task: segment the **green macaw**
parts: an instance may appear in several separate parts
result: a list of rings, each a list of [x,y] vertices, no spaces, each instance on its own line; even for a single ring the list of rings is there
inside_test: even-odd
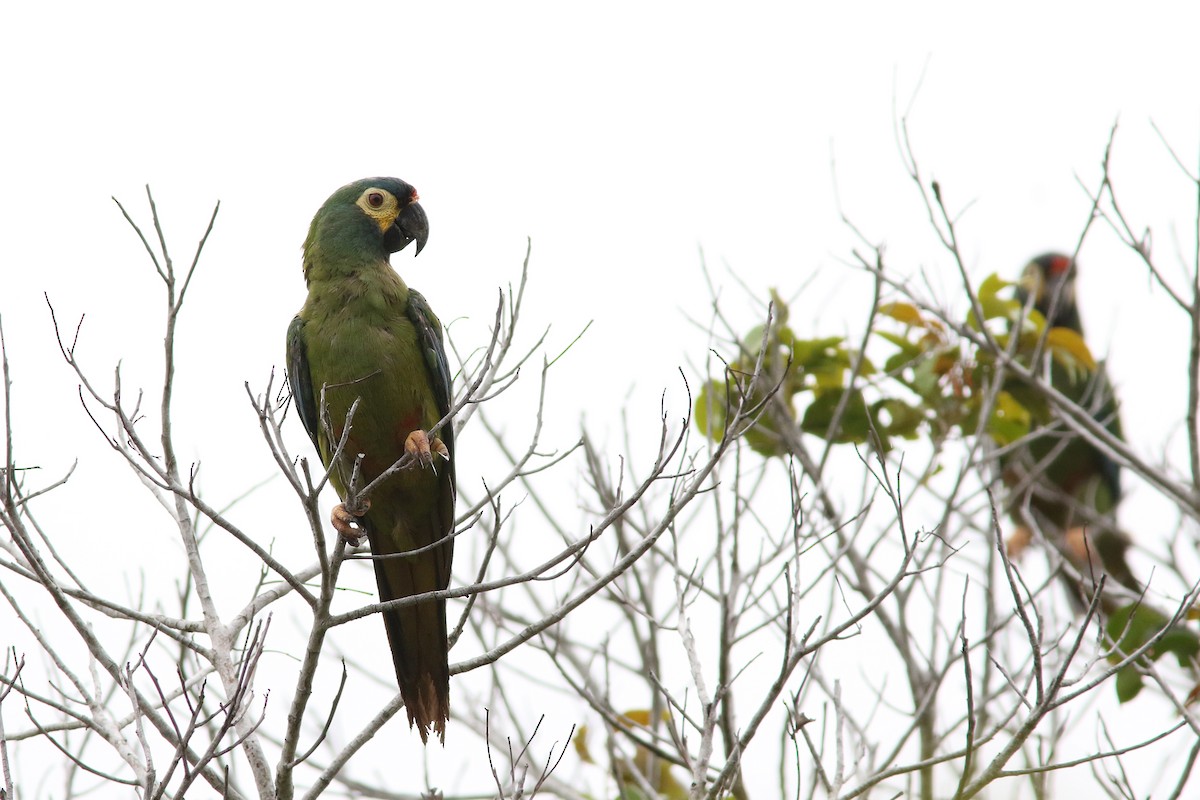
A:
[[[393,177],[363,179],[338,189],[315,214],[303,247],[303,268],[308,287],[307,301],[289,326],[287,338],[288,375],[298,414],[330,474],[330,481],[344,502],[333,509],[333,527],[352,541],[365,531],[373,553],[379,596],[384,602],[447,588],[450,579],[456,490],[452,423],[444,423],[436,437],[426,433],[451,411],[451,380],[439,322],[420,293],[409,288],[389,264],[389,255],[415,241],[418,255],[428,239],[428,220],[412,186]],[[449,711],[446,602],[439,598],[382,612],[400,689],[410,722],[426,743],[431,726],[443,743]],[[361,500],[347,496],[356,459],[362,454],[355,489],[361,489],[408,453],[416,457],[415,468],[399,471]],[[340,458],[330,465],[354,402],[358,401]]]
[[[1011,450],[1001,461],[1004,478],[1010,489],[1008,503],[1019,528],[1014,540],[1027,543],[1031,528],[1041,531],[1060,549],[1086,579],[1104,573],[1136,593],[1142,589],[1125,560],[1131,540],[1116,525],[1115,511],[1121,497],[1120,466],[1099,448],[1061,423],[1033,429],[1027,442]],[[1024,304],[1032,297],[1033,307],[1045,318],[1047,328],[1065,328],[1083,336],[1075,295],[1076,264],[1070,257],[1052,252],[1039,256],[1027,265],[1018,284],[1017,297]],[[1116,398],[1102,362],[1095,370],[1065,365],[1049,358],[1050,385],[1088,411],[1115,437],[1122,437]],[[1087,604],[1088,588],[1075,586],[1072,591],[1073,599]],[[1033,397],[1028,405],[1046,409],[1049,420],[1054,418],[1044,400]],[[1028,394],[1029,390],[1013,386],[1013,394]]]

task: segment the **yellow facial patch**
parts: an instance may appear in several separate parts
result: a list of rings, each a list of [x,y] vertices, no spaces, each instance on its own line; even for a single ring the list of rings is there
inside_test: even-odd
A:
[[[1019,281],[1019,284],[1029,297],[1033,298],[1035,303],[1041,302],[1044,291],[1044,279],[1042,271],[1036,263],[1030,262],[1024,270]]]
[[[365,214],[376,222],[382,232],[386,232],[394,223],[400,212],[400,207],[396,197],[390,192],[382,188],[368,187],[360,196],[356,202],[357,206],[363,210]]]

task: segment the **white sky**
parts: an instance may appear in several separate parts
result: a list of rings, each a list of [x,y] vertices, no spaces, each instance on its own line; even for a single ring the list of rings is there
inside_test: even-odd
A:
[[[365,175],[394,174],[418,186],[432,222],[431,245],[419,261],[396,262],[445,319],[490,312],[495,287],[515,278],[527,235],[534,243],[534,300],[565,342],[583,320],[597,320],[574,362],[596,384],[599,415],[620,399],[634,378],[661,388],[683,355],[703,346],[683,315],[702,316],[707,301],[697,250],[719,270],[724,261],[760,296],[771,285],[789,297],[816,271],[826,278],[796,310],[814,316],[813,330],[838,331],[866,307],[861,278],[838,266],[853,239],[839,221],[833,194],[833,159],[844,208],[870,238],[886,243],[895,268],[945,274],[948,300],[955,287],[901,164],[894,133],[895,107],[912,106],[910,127],[923,170],[941,181],[952,206],[971,205],[963,224],[965,254],[978,274],[1013,273],[1034,252],[1072,247],[1089,208],[1075,175],[1094,183],[1108,128],[1121,117],[1115,167],[1133,207],[1155,230],[1160,253],[1169,250],[1168,224],[1188,224],[1191,197],[1149,129],[1152,119],[1185,155],[1199,141],[1197,6],[1104,4],[1005,4],[1003,14],[961,10],[960,5],[824,4],[819,12],[780,5],[597,4],[589,14],[574,4],[471,5],[251,6],[176,7],[25,3],[7,8],[0,30],[4,125],[0,306],[9,331],[45,332],[44,289],[70,318],[87,311],[92,347],[111,329],[125,333],[116,311],[155,291],[109,196],[142,213],[144,183],[153,186],[178,260],[187,256],[217,198],[223,207],[196,290],[196,302],[222,305],[220,319],[193,317],[191,334],[225,345],[213,394],[223,395],[282,360],[282,331],[305,295],[297,251],[312,213],[334,188]],[[1112,317],[1126,326],[1137,323],[1117,312],[1116,280],[1147,286],[1108,236],[1096,236],[1083,253],[1084,320],[1099,334]],[[27,358],[44,359],[44,336],[20,336]],[[727,280],[733,310],[747,298]]]
[[[109,196],[146,221],[143,184],[151,183],[177,262],[187,262],[216,199],[223,204],[183,322],[183,358],[204,359],[205,373],[182,378],[180,411],[185,433],[228,418],[248,422],[243,380],[261,388],[272,366],[282,367],[284,330],[305,296],[298,250],[313,212],[336,187],[365,175],[396,175],[416,185],[431,221],[431,243],[417,261],[400,255],[394,263],[445,320],[489,323],[497,286],[517,279],[527,236],[534,238],[530,323],[553,324],[552,342],[561,348],[589,318],[596,323],[562,368],[552,423],[569,432],[581,416],[615,439],[621,402],[652,416],[678,365],[702,361],[706,338],[685,319],[706,316],[708,297],[699,265],[701,247],[725,288],[726,310],[747,329],[759,320],[724,264],[761,298],[772,285],[789,297],[816,273],[819,279],[792,306],[798,333],[852,333],[870,298],[862,276],[842,266],[853,242],[834,205],[834,168],[843,208],[904,274],[927,268],[943,297],[957,303],[949,259],[938,249],[896,146],[896,108],[908,108],[914,145],[926,176],[938,178],[951,206],[963,209],[964,253],[975,276],[1014,274],[1034,253],[1073,248],[1090,206],[1075,176],[1095,187],[1109,127],[1120,117],[1114,171],[1132,215],[1153,229],[1157,252],[1171,265],[1173,227],[1190,249],[1196,198],[1154,136],[1152,120],[1194,169],[1200,142],[1200,5],[1193,3],[1009,3],[990,5],[960,3],[688,4],[195,4],[23,3],[0,11],[0,310],[17,381],[14,408],[27,458],[61,470],[96,433],[79,413],[72,380],[52,344],[43,291],[70,324],[87,313],[81,355],[103,374],[122,357],[131,382],[156,374],[158,339],[138,340],[133,321],[147,302],[159,314],[159,287]],[[1097,351],[1110,352],[1131,440],[1157,454],[1182,417],[1162,408],[1182,382],[1183,320],[1163,319],[1165,304],[1109,233],[1098,229],[1084,247],[1080,282],[1085,324]]]

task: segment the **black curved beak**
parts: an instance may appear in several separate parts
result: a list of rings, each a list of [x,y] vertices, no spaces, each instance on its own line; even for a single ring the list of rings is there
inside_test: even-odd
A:
[[[385,244],[389,253],[394,253],[403,249],[412,242],[416,242],[415,254],[419,254],[427,242],[429,233],[428,219],[423,209],[419,203],[414,202],[408,205],[400,214],[385,235]]]

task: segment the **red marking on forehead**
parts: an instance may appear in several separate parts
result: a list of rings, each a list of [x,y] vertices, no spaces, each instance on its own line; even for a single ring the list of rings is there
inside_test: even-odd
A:
[[[417,190],[413,187],[411,194],[409,202],[411,203],[419,201],[419,196]]]
[[[1071,265],[1071,260],[1065,256],[1060,255],[1052,257],[1050,261],[1049,270],[1052,275],[1060,275],[1066,273],[1069,269]]]

